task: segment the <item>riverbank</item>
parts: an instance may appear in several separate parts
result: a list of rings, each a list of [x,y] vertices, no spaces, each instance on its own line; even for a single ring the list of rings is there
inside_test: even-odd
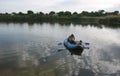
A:
[[[0,15],[0,22],[32,22],[30,23],[39,22],[51,22],[56,23],[54,22],[61,23],[67,23],[82,24],[101,24],[112,25],[116,24],[119,25],[120,23],[120,15],[112,15],[106,16],[96,17],[82,16],[43,16],[37,15],[31,14],[33,15]]]

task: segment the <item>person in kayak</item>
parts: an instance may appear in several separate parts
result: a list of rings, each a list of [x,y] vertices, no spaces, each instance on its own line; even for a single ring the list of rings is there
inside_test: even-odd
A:
[[[68,37],[68,41],[72,44],[76,44],[75,39],[75,38],[74,34],[72,34]]]
[[[75,38],[74,34],[72,34],[68,37],[68,41],[72,44],[77,44],[75,40]],[[82,40],[80,40],[78,44],[78,45],[82,45]]]

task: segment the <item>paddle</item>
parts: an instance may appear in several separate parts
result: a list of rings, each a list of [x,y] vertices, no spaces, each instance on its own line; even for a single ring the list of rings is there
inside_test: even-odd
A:
[[[63,44],[64,43],[60,42],[56,45],[60,46],[63,45]],[[90,43],[88,42],[84,42],[85,45],[90,45]],[[78,42],[77,40],[76,42]]]

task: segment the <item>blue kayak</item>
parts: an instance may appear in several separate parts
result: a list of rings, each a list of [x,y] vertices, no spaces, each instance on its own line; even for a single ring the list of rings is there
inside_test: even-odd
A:
[[[68,50],[73,51],[83,51],[83,45],[79,45],[76,43],[77,44],[73,43],[75,44],[69,42],[68,39],[65,39],[64,41],[64,45]]]

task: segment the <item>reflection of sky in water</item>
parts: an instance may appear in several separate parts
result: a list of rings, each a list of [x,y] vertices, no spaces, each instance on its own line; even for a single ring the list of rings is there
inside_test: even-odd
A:
[[[89,74],[90,76],[97,75],[101,76],[102,75],[118,75],[116,74],[120,72],[120,39],[119,41],[120,35],[120,29],[115,29],[105,28],[103,25],[103,28],[100,28],[88,25],[89,26],[85,26],[77,25],[75,26],[71,24],[70,26],[66,26],[57,24],[52,25],[47,23],[42,24],[38,24],[28,25],[27,23],[21,24],[15,24],[11,23],[9,24],[1,23],[0,26],[0,69],[3,76],[7,76],[6,72],[8,72],[8,69],[19,69],[15,71],[17,72],[13,74],[12,70],[9,70],[8,76],[9,75],[15,75],[20,74],[18,75],[24,76],[28,75],[28,71],[29,72],[33,75],[43,75],[58,76],[69,75],[67,76],[80,75],[84,75]],[[57,52],[57,49],[62,47],[58,47],[56,43],[61,42],[71,33],[75,33],[76,40],[81,40],[90,42],[90,49],[84,51],[81,57],[75,55],[71,56],[69,52],[65,51]],[[26,72],[25,75],[22,75],[23,72]]]

